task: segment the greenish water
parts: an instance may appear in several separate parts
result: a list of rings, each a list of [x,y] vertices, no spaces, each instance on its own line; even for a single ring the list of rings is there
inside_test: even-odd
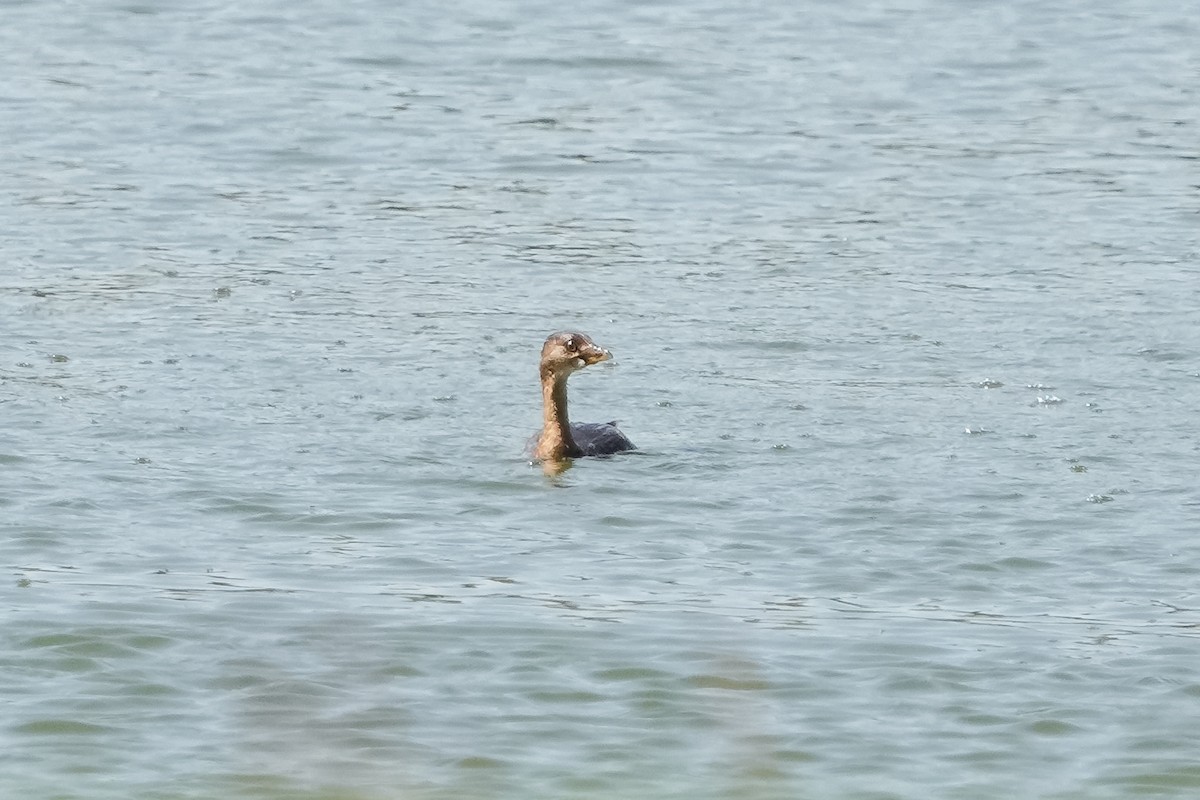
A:
[[[729,8],[702,3],[499,6],[151,5],[4,3],[0,271],[0,556],[9,576],[0,591],[0,793],[7,797],[354,800],[472,798],[1190,798],[1200,794],[1196,483],[1200,400],[1195,13],[1151,4],[977,7],[965,3]],[[542,337],[563,326],[586,330],[618,357],[572,379],[572,413],[579,421],[618,419],[642,451],[545,476],[520,455],[539,419],[536,360]]]

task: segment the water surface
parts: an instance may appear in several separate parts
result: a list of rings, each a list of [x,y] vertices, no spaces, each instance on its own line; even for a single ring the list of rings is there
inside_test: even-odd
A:
[[[0,129],[8,153],[0,172],[0,399],[2,613],[0,788],[9,797],[102,798],[1062,798],[1193,797],[1200,791],[1196,485],[1200,375],[1196,13],[1155,4],[777,3],[747,10],[706,3],[296,5],[258,0],[248,4],[3,3]],[[618,357],[572,379],[577,419],[620,419],[641,453],[580,463],[552,480],[520,455],[539,418],[535,360],[543,336],[562,327],[585,329]]]

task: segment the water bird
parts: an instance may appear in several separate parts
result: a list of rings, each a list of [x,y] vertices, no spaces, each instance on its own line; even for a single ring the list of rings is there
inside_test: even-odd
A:
[[[561,331],[552,334],[546,339],[541,352],[539,369],[543,398],[543,427],[535,437],[532,448],[534,458],[544,464],[588,456],[606,456],[637,448],[618,428],[616,422],[600,423],[571,423],[568,414],[567,382],[570,375],[584,367],[610,359],[613,355],[607,350],[600,347],[587,335],[581,332]]]

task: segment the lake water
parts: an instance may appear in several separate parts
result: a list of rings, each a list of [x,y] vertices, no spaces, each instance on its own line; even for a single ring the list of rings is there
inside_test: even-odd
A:
[[[65,800],[447,800],[505,798],[982,799],[1200,797],[1200,432],[1200,9],[1161,3],[773,2],[419,3],[0,2],[0,243],[0,563],[0,795]],[[576,420],[618,419],[642,451],[545,475],[521,455],[540,418],[535,360],[543,337],[560,327],[585,330],[618,357],[572,379]]]

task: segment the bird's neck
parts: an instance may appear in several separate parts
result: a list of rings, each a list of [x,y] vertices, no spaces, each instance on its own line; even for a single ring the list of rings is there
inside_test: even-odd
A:
[[[571,434],[568,414],[567,375],[548,374],[542,376],[543,406],[543,426],[535,454],[539,460],[560,460],[567,457],[575,448]]]

